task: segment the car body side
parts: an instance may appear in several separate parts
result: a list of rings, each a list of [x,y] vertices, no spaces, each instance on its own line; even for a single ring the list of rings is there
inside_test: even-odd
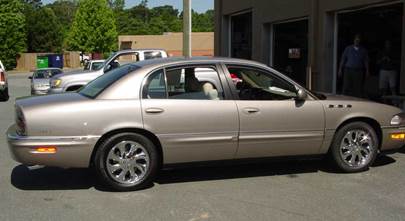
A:
[[[222,139],[224,143],[229,142],[237,143],[239,138],[220,134],[220,130],[215,134],[183,134],[181,138],[178,134],[161,134],[145,121],[141,93],[145,78],[151,73],[159,69],[181,65],[204,64],[204,62],[170,62],[166,66],[156,65],[148,65],[125,76],[110,86],[95,99],[90,99],[76,93],[69,93],[18,100],[16,102],[17,107],[21,108],[27,121],[27,137],[22,137],[15,132],[15,125],[8,130],[8,138],[15,159],[26,164],[44,164],[49,166],[70,167],[88,167],[91,163],[92,156],[98,145],[108,135],[124,131],[136,131],[152,139],[161,150],[164,164],[184,163],[201,159],[192,157],[192,151],[198,150],[198,154],[211,157],[207,160],[222,160],[239,158],[236,154],[222,154],[221,149],[217,149],[214,155],[206,152],[214,150],[210,148],[204,149],[204,142],[217,141]],[[347,122],[355,119],[374,122],[376,131],[380,134],[381,150],[385,150],[398,148],[404,143],[400,141],[393,141],[389,139],[390,133],[398,131],[404,132],[403,128],[390,126],[390,119],[401,111],[398,108],[357,99],[335,96],[327,100],[318,100],[310,94],[308,101],[318,105],[320,116],[313,121],[321,119],[322,129],[321,134],[316,134],[322,139],[320,145],[308,151],[303,151],[296,155],[319,154],[327,153],[336,130]],[[36,154],[31,151],[33,146],[58,146],[58,152],[52,156],[41,154]],[[225,78],[225,74],[220,70],[226,68],[225,64],[232,64],[232,62],[219,60],[214,62],[208,60],[205,64],[217,66],[219,74]],[[221,101],[205,101],[209,104],[234,105],[235,100],[229,97]],[[263,69],[274,73],[278,72],[263,65],[251,62],[245,65]],[[206,115],[202,115],[197,117],[217,119],[217,124],[225,123],[220,118],[225,116],[214,117]],[[291,155],[291,150],[281,150],[274,155],[279,156]],[[241,117],[228,115],[228,120],[234,120],[236,128]],[[297,131],[293,136],[303,137],[307,136],[306,131]],[[229,88],[232,78],[226,82],[222,82],[224,89]],[[202,107],[190,105],[190,113]],[[185,148],[196,144],[195,148]],[[175,130],[176,125],[170,125]],[[169,125],[162,125],[162,127],[168,127]],[[177,117],[182,120],[182,115]],[[215,121],[206,121],[210,123]]]

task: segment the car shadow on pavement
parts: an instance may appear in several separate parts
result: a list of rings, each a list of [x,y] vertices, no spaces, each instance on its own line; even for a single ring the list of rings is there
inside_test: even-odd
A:
[[[23,165],[19,165],[12,170],[11,177],[11,184],[15,187],[22,190],[65,190],[84,189],[88,189],[96,185],[97,181],[94,174],[92,170],[88,169],[67,169],[47,167],[32,169],[28,167]]]
[[[188,165],[188,167],[177,167],[161,170],[154,182],[160,184],[183,183],[201,181],[220,180],[244,178],[257,177],[282,176],[286,176],[293,179],[307,173],[316,173],[320,172],[333,173],[342,173],[326,160],[318,159],[314,160],[267,161],[228,163],[218,163],[211,165]],[[15,187],[22,190],[65,190],[88,189],[93,187],[99,191],[114,192],[114,191],[100,184],[93,170],[89,169],[66,169],[46,167],[34,169],[31,169],[23,165],[19,165],[13,169],[11,176],[11,184]],[[383,155],[378,157],[372,167],[384,166],[395,162],[394,158]],[[152,185],[146,188],[153,188],[153,183]]]

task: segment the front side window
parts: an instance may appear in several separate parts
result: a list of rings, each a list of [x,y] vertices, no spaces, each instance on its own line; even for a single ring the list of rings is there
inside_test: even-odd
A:
[[[228,66],[228,70],[232,79],[235,84],[240,100],[286,100],[291,99],[296,97],[296,89],[294,85],[283,79],[279,77],[268,72],[252,68],[242,67],[238,67]]]
[[[149,76],[143,92],[143,98],[150,99],[161,99],[165,98],[172,99],[201,100],[224,100],[224,95],[218,73],[213,67],[187,67],[185,68],[181,68],[167,69],[165,73],[162,71],[157,71]]]
[[[139,53],[137,52],[127,52],[129,53],[125,53],[121,54],[114,58],[114,60],[110,61],[107,65],[105,71],[106,72],[108,72],[117,68],[125,64],[129,64],[131,63],[138,62],[139,60]],[[115,56],[114,54],[113,56]],[[94,70],[96,70],[95,68]]]

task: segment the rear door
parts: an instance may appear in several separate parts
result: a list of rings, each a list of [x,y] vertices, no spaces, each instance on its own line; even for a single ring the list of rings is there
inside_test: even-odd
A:
[[[142,104],[144,124],[144,128],[157,135],[163,146],[164,158],[164,162],[168,164],[175,163],[216,160],[233,159],[235,155],[237,147],[237,139],[239,127],[239,122],[237,108],[234,100],[229,99],[230,95],[229,88],[225,91],[222,84],[226,81],[224,75],[219,73],[217,66],[214,64],[205,64],[201,65],[191,65],[171,67],[164,69],[157,70],[150,74],[145,81],[142,96]]]
[[[278,156],[317,154],[323,141],[324,131],[324,112],[322,104],[316,100],[310,97],[304,101],[296,101],[296,96],[297,86],[276,74],[269,71],[255,67],[231,65],[227,65],[224,67],[228,72],[228,80],[233,84],[235,96],[240,99],[236,101],[238,107],[240,119],[240,125],[239,146],[237,154],[237,158],[248,158]]]

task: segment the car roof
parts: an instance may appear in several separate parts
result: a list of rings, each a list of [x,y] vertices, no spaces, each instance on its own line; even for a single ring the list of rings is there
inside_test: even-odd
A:
[[[98,59],[100,60],[90,60],[90,62],[105,62],[105,60],[104,60]]]
[[[141,48],[137,49],[128,49],[117,51],[117,53],[128,53],[135,52],[150,51],[161,51],[166,52],[166,50],[165,49],[157,48]]]
[[[144,67],[150,67],[150,68],[162,66],[172,65],[183,64],[204,63],[234,63],[248,65],[252,65],[264,67],[269,67],[264,64],[258,62],[242,59],[231,58],[225,57],[188,57],[190,58],[182,57],[169,57],[171,58],[166,58],[152,59],[141,61],[134,63],[135,65],[143,68]]]

